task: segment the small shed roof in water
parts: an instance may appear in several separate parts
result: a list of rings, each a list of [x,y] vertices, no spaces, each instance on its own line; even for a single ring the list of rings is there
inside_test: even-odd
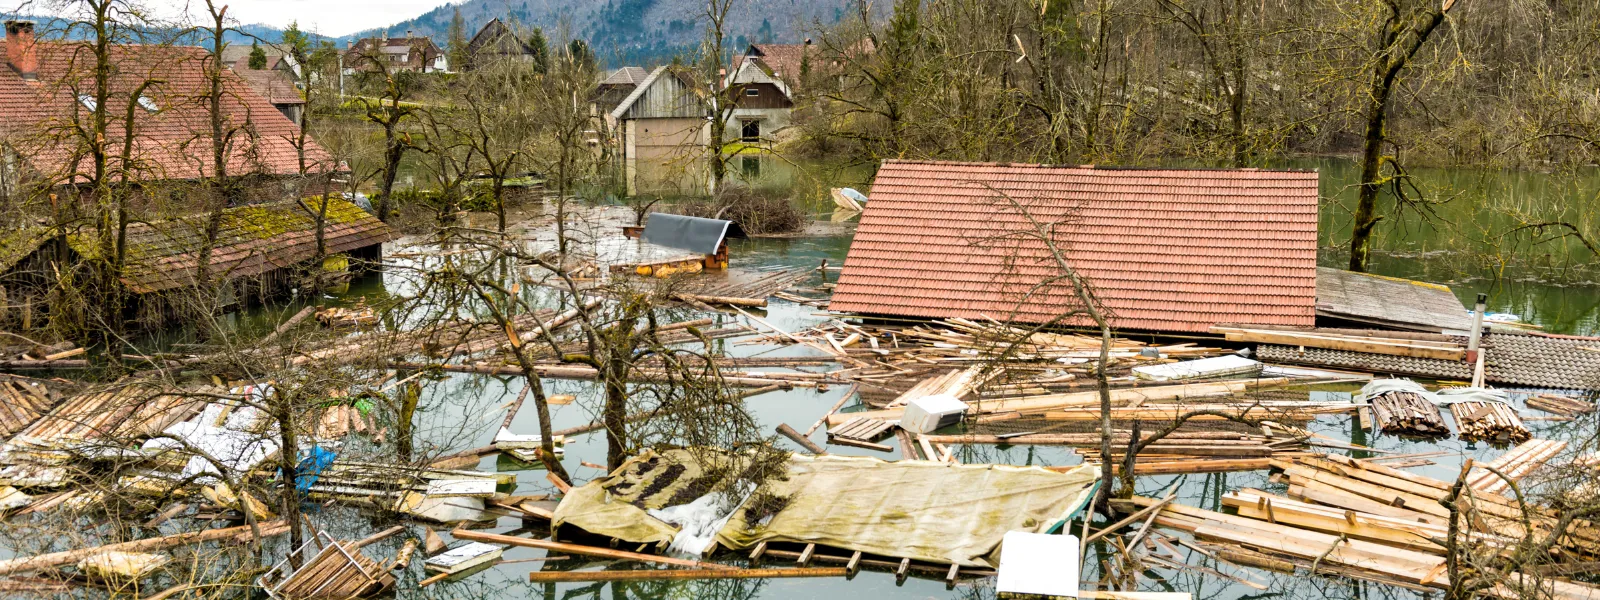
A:
[[[642,237],[644,241],[652,244],[704,254],[715,254],[724,240],[728,238],[742,238],[746,237],[741,228],[731,221],[662,213],[651,213]]]
[[[1317,315],[1321,317],[1363,322],[1391,329],[1432,332],[1467,331],[1472,327],[1466,308],[1448,286],[1323,267],[1317,269]]]

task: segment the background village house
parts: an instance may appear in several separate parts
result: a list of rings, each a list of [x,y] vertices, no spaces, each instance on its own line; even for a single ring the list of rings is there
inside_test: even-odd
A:
[[[301,92],[302,72],[292,55],[273,44],[262,44],[258,46],[236,44],[225,47],[222,54],[222,63],[248,82],[253,89],[282,113],[291,121],[298,123],[305,104],[304,96]],[[265,68],[254,69],[249,66],[250,54],[255,47],[261,48],[266,58]]]
[[[791,125],[794,102],[794,86],[799,82],[808,53],[813,52],[812,44],[751,44],[744,54],[736,56],[724,85],[737,90],[737,102],[729,117],[729,131],[735,132],[744,143],[771,143],[777,132]]]
[[[6,24],[7,36],[0,46],[7,68],[0,68],[0,137],[5,149],[3,180],[12,194],[29,183],[72,186],[79,178],[54,179],[73,171],[74,148],[61,127],[74,115],[92,109],[93,97],[74,95],[67,84],[87,79],[90,75],[72,65],[76,43],[34,41],[32,22],[12,21]],[[209,117],[202,93],[208,84],[205,69],[210,54],[198,47],[141,45],[116,45],[110,49],[120,66],[113,84],[115,94],[125,95],[145,80],[160,82],[147,87],[137,101],[138,136],[132,147],[138,166],[136,176],[142,182],[188,183],[212,176],[210,162],[194,158],[210,153]],[[228,175],[281,185],[250,185],[249,201],[279,200],[304,191],[321,191],[306,182],[336,171],[340,166],[325,149],[308,137],[304,150],[307,172],[301,173],[299,152],[294,144],[299,128],[273,102],[254,91],[243,76],[225,68],[222,79],[226,126],[245,133],[227,148]],[[109,111],[111,134],[126,130],[117,111]]]
[[[428,36],[413,36],[411,31],[407,31],[406,36],[391,38],[387,36],[364,38],[351,44],[342,59],[342,65],[346,74],[377,71],[379,67],[371,62],[374,57],[383,60],[386,70],[408,72],[443,72],[449,70],[448,57]]]
[[[497,16],[482,27],[468,43],[466,50],[467,64],[453,66],[459,70],[470,70],[484,67],[505,60],[524,62],[534,60],[537,54],[528,41],[520,37],[516,31]]]
[[[704,108],[695,96],[691,85],[666,65],[655,69],[609,113],[609,118],[617,124],[615,130],[621,154],[619,158],[628,195],[646,191],[678,191],[694,189],[705,184],[698,173],[703,169],[697,163],[709,138],[709,125]]]

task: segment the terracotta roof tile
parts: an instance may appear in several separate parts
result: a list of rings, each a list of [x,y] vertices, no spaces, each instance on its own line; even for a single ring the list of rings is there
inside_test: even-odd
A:
[[[1037,322],[1057,317],[1071,302],[1071,286],[1063,284],[1031,289],[1059,273],[1044,244],[1015,235],[1033,229],[1000,193],[1015,199],[1040,223],[1054,223],[1055,239],[1072,266],[1088,280],[1120,329],[1199,333],[1220,322],[1311,326],[1315,318],[1317,209],[1316,172],[1249,170],[1119,169],[1014,164],[886,161],[877,176],[830,307],[837,311],[930,318],[991,316]]]
[[[114,144],[125,129],[122,120],[134,88],[145,81],[159,82],[148,86],[143,95],[153,102],[156,111],[136,111],[133,167],[145,180],[202,178],[209,175],[210,163],[210,154],[209,113],[204,105],[205,65],[210,53],[196,47],[113,45],[114,70],[108,136]],[[0,67],[0,135],[27,156],[34,167],[49,174],[68,170],[76,145],[68,134],[74,115],[90,114],[78,95],[92,93],[92,57],[81,43],[36,42],[41,64],[37,81],[26,81],[13,69]],[[224,110],[231,130],[241,131],[229,151],[229,174],[298,175],[300,162],[293,141],[299,128],[255,91],[237,73],[224,69]],[[306,156],[312,172],[332,171],[338,165],[315,140],[307,140]],[[0,39],[0,56],[4,56],[6,41]]]

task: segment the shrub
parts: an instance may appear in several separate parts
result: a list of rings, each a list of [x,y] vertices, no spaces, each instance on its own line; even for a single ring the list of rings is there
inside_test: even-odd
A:
[[[679,213],[691,216],[726,219],[736,222],[747,234],[766,234],[795,232],[804,229],[810,218],[788,198],[775,192],[739,187],[731,187],[724,190],[714,198],[680,204],[676,208]]]

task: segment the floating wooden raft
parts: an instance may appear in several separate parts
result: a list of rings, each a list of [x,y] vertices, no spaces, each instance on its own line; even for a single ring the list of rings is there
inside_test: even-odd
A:
[[[724,278],[709,276],[699,276],[689,279],[675,295],[680,300],[689,304],[723,304],[737,306],[766,306],[766,297],[788,290],[815,273],[815,269],[802,267],[777,271],[744,282],[729,282]]]
[[[1540,395],[1527,398],[1526,403],[1529,408],[1552,414],[1568,417],[1572,417],[1593,412],[1596,404],[1570,397],[1551,394],[1540,394]]]
[[[1535,470],[1566,447],[1568,442],[1560,441],[1535,439],[1522,443],[1486,465],[1503,473],[1513,481],[1518,481]],[[1505,479],[1484,468],[1475,468],[1469,475],[1467,482],[1473,489],[1482,492],[1500,494],[1509,489],[1510,485]]]
[[[1530,439],[1531,434],[1513,408],[1505,403],[1468,401],[1452,404],[1450,408],[1459,430],[1459,438],[1470,443],[1484,441],[1497,445],[1519,444]]]
[[[866,417],[858,417],[849,420],[838,426],[829,428],[828,433],[830,443],[852,446],[884,451],[889,451],[889,447],[874,443],[877,440],[890,434],[899,421]]]
[[[1400,391],[1392,391],[1370,397],[1371,407],[1377,429],[1383,433],[1395,435],[1430,437],[1444,437],[1450,433],[1436,404],[1415,393]]]

